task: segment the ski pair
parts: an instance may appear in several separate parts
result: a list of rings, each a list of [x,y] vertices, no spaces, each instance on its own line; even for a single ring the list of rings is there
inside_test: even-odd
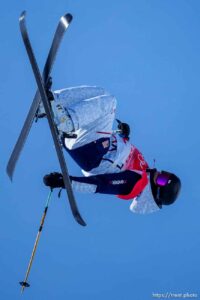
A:
[[[54,122],[53,113],[47,97],[45,89],[45,85],[48,81],[57,53],[60,44],[65,32],[72,20],[72,15],[68,14],[64,15],[60,20],[56,31],[53,40],[47,59],[44,69],[43,74],[43,79],[40,73],[38,66],[31,44],[28,34],[26,24],[26,12],[24,11],[20,16],[19,21],[20,29],[22,37],[29,59],[35,78],[38,87],[38,91],[37,91],[30,109],[22,129],[16,144],[9,160],[7,167],[7,172],[11,180],[12,179],[16,164],[18,160],[31,128],[33,122],[35,118],[40,102],[42,101],[45,111],[51,132],[60,165],[63,177],[64,183],[67,193],[72,213],[75,219],[80,225],[85,226],[86,224],[82,218],[77,207],[71,184],[69,177],[68,171],[58,133],[57,128]]]

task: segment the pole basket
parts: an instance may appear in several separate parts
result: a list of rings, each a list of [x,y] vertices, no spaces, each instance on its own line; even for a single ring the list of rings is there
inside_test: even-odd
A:
[[[30,287],[30,284],[26,282],[23,281],[18,283],[23,287]]]

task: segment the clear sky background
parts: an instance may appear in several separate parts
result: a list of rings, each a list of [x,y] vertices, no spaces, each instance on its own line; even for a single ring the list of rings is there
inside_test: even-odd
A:
[[[157,168],[172,171],[178,174],[182,180],[182,192],[175,205],[163,209],[158,213],[146,216],[134,215],[129,210],[130,203],[118,199],[113,196],[76,194],[77,203],[88,225],[85,229],[73,220],[64,191],[60,200],[55,191],[49,210],[29,280],[31,287],[24,292],[23,298],[31,300],[62,300],[66,299],[101,300],[127,300],[131,299],[144,300],[153,299],[152,293],[197,293],[200,299],[200,224],[199,173],[200,167],[199,140],[200,82],[200,2],[196,0],[132,0],[38,1],[8,1],[1,3],[0,32],[1,39],[0,72],[0,126],[1,130],[0,181],[0,299],[8,300],[21,299],[19,281],[23,280],[36,235],[48,192],[42,181],[43,175],[59,168],[52,140],[46,120],[41,120],[33,127],[16,170],[12,185],[5,172],[6,164],[20,131],[36,90],[36,85],[21,38],[18,25],[18,18],[22,10],[27,10],[27,23],[35,52],[40,68],[42,68],[59,18],[68,11],[75,17],[64,39],[53,72],[53,89],[84,84],[103,86],[118,98],[117,118],[129,123],[132,129],[131,140],[140,149],[151,166],[155,157]],[[80,170],[66,154],[70,174],[80,175]]]

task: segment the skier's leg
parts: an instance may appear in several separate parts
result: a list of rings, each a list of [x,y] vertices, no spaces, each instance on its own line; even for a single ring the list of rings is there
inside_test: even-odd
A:
[[[50,90],[52,83],[52,78],[50,82],[46,87],[48,95],[50,95],[52,101],[52,97],[53,97],[56,103],[62,106],[66,109],[71,105],[82,101],[86,99],[88,99],[102,95],[109,95],[109,94],[104,88],[95,86],[83,86],[71,87],[59,90],[53,91]],[[45,112],[43,106],[41,102],[38,116],[39,114],[39,118],[45,116]]]
[[[68,133],[73,132],[77,138],[75,139],[65,139],[65,147],[71,150],[82,146],[103,137],[109,137],[112,132],[112,127],[115,116],[116,103],[116,99],[102,88],[98,87],[84,86],[69,88],[59,91],[53,92],[54,100],[50,99],[52,108],[54,113],[55,121],[60,132]]]
[[[108,110],[113,110],[113,103],[111,109],[109,108],[111,103],[113,100],[113,96],[110,96],[108,92],[104,89],[100,87],[92,86],[81,86],[69,88],[53,92],[55,101],[52,102],[52,107],[54,112],[55,120],[57,124],[59,131],[66,132],[79,130],[79,136],[82,135],[81,129],[88,130],[84,127],[89,125],[100,118],[106,115]],[[98,130],[106,130],[111,132],[113,119],[111,122],[111,126],[105,126],[105,122],[102,120],[100,124],[104,124],[103,128]],[[108,119],[106,119],[107,123],[108,125]]]
[[[86,99],[88,99],[102,95],[109,95],[109,94],[104,88],[95,86],[79,86],[77,87],[73,87],[67,88],[60,90],[54,91],[54,97],[56,102],[58,102],[66,107],[66,108],[71,105],[82,101]]]
[[[92,125],[97,127],[96,123],[99,127],[95,129],[98,130],[112,131],[112,124],[116,107],[116,98],[110,95],[103,95],[95,97],[88,99],[82,100],[81,102],[73,104],[68,106],[68,109],[67,109],[73,120],[76,125],[76,130],[79,129],[85,128]],[[97,123],[100,118],[101,120],[100,124]]]
[[[77,138],[72,140],[72,139],[65,140],[65,146],[69,149],[74,149],[82,146],[103,137],[109,137],[112,133],[112,129],[114,118],[115,120],[116,100],[114,96],[108,95],[99,96],[84,100],[80,102],[70,105],[67,110],[72,120],[74,125],[74,129],[77,136]]]

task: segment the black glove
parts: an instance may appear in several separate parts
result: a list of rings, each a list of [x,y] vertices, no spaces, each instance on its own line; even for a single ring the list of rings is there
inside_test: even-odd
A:
[[[43,177],[43,181],[45,185],[50,187],[53,188],[64,188],[64,185],[63,178],[62,174],[57,172],[53,172],[53,173],[48,174]]]
[[[129,139],[130,132],[130,128],[128,124],[127,123],[123,123],[117,119],[116,120],[118,123],[118,128],[120,131],[120,136],[122,136],[124,138]]]

